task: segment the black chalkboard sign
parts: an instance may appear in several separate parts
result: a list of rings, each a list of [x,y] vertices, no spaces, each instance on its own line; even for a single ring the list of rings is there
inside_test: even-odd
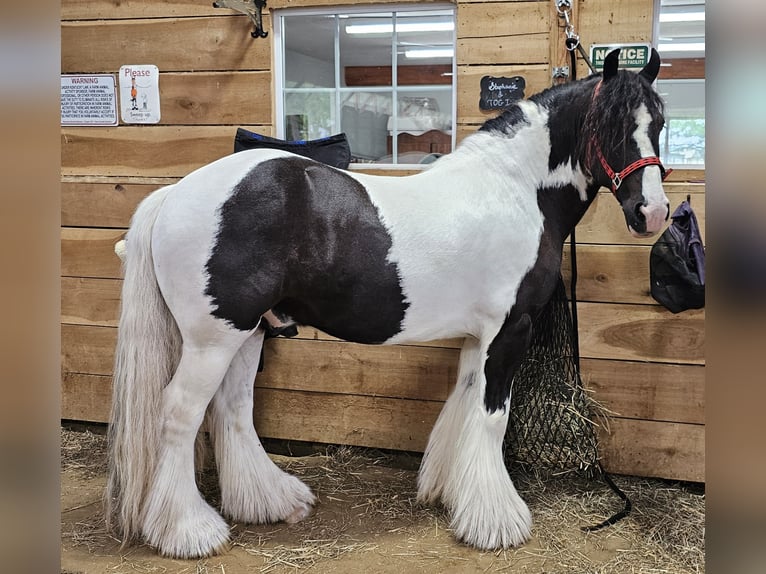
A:
[[[525,80],[522,76],[506,77],[500,77],[484,76],[481,80],[481,85],[479,107],[483,110],[491,110],[504,109],[510,106],[514,102],[524,97]]]

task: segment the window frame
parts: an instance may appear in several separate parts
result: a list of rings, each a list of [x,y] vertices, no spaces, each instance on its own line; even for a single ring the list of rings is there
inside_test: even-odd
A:
[[[274,57],[273,61],[275,126],[276,137],[284,139],[286,130],[285,105],[285,90],[292,93],[326,91],[335,95],[335,117],[338,124],[336,131],[340,131],[340,113],[341,101],[340,94],[363,91],[367,92],[391,94],[394,110],[398,105],[398,99],[402,94],[422,92],[424,88],[430,91],[451,91],[451,151],[455,150],[457,134],[457,10],[454,3],[435,2],[426,4],[387,4],[339,5],[327,7],[285,8],[273,10]],[[392,84],[388,86],[342,87],[341,84],[339,20],[341,15],[358,15],[392,12],[391,22],[395,22],[397,13],[429,12],[447,10],[451,12],[454,22],[452,34],[452,42],[454,53],[452,60],[452,84],[435,85],[431,84],[398,86],[396,70],[398,65],[396,46],[398,42],[397,33],[392,33]],[[335,86],[331,88],[315,88],[295,89],[285,88],[285,36],[283,32],[283,18],[297,16],[328,16],[335,16],[337,24],[333,40],[334,48]],[[398,137],[392,137],[392,163],[357,162],[350,164],[349,169],[358,170],[370,169],[383,170],[423,170],[428,168],[427,164],[400,163],[398,156]],[[398,136],[398,113],[393,113],[392,132]]]
[[[671,163],[669,156],[669,139],[670,135],[669,127],[672,120],[697,119],[706,120],[706,112],[703,107],[702,117],[674,113],[672,106],[668,106],[668,101],[663,98],[666,102],[665,118],[666,124],[660,135],[660,154],[667,166],[682,169],[694,169],[705,170],[706,142],[703,154],[703,163],[699,164],[694,163]],[[706,87],[704,73],[701,78],[694,75],[674,77],[663,77],[662,71],[655,83],[655,87],[659,93],[663,92],[663,83],[668,82],[667,90],[681,82],[693,82],[702,84],[700,88],[704,95]],[[663,0],[654,0],[654,13],[652,37],[654,47],[659,46],[662,40],[661,35],[660,17],[663,12]],[[689,56],[678,55],[674,52],[671,56],[661,54],[663,62],[671,63],[683,60],[687,57],[705,59],[705,55],[693,54]],[[686,3],[678,2],[669,2],[665,5],[672,11],[674,7],[686,5]],[[695,2],[695,8],[706,12],[706,2]],[[702,37],[705,37],[703,25]]]
[[[706,115],[704,107],[701,116],[684,113],[674,113],[672,106],[668,106],[668,102],[666,100],[665,117],[665,125],[660,133],[660,156],[665,165],[679,169],[705,169],[705,157],[707,150],[707,146],[703,136],[703,154],[702,163],[675,162],[670,159],[670,146],[671,126],[672,122],[680,120],[701,120],[705,123]],[[656,84],[657,90],[660,94],[664,94],[663,89],[667,89],[671,86],[682,84],[692,84],[704,94],[706,83],[704,78],[663,79],[659,78]],[[703,129],[707,128],[706,124]]]

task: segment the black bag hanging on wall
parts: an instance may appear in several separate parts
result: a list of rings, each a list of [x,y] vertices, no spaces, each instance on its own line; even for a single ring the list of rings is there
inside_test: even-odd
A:
[[[234,153],[249,149],[263,148],[283,150],[307,157],[334,167],[342,169],[347,169],[351,160],[351,153],[349,144],[345,133],[340,133],[324,138],[309,140],[291,141],[278,139],[251,132],[242,128],[238,128],[235,136]]]
[[[682,202],[672,215],[672,222],[652,247],[650,255],[650,270],[651,292],[653,298],[674,313],[689,309],[703,308],[705,304],[705,252],[696,216],[690,205],[690,195]]]

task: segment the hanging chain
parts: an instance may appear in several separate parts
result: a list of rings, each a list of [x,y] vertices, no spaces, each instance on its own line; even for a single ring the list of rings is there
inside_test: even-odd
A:
[[[580,42],[580,36],[575,32],[575,27],[571,20],[572,0],[554,0],[558,15],[564,22],[564,28],[566,36],[565,43],[566,49],[572,54],[577,50],[593,74],[595,70],[586,52]],[[553,74],[554,78],[567,78],[570,74],[567,66],[554,68]],[[574,75],[575,71],[573,68],[572,72]]]
[[[564,19],[565,25],[565,32],[567,37],[566,48],[570,51],[575,50],[579,45],[579,35],[576,34],[574,25],[571,21],[571,9],[572,7],[571,0],[554,0],[559,17]]]

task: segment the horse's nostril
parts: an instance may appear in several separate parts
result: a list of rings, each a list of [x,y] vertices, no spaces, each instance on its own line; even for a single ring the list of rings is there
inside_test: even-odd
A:
[[[645,219],[645,216],[643,212],[642,213],[642,208],[645,207],[644,204],[640,203],[636,205],[635,210],[635,215],[639,222]]]
[[[666,206],[666,212],[665,221],[667,221],[670,217],[670,205],[669,202]]]

